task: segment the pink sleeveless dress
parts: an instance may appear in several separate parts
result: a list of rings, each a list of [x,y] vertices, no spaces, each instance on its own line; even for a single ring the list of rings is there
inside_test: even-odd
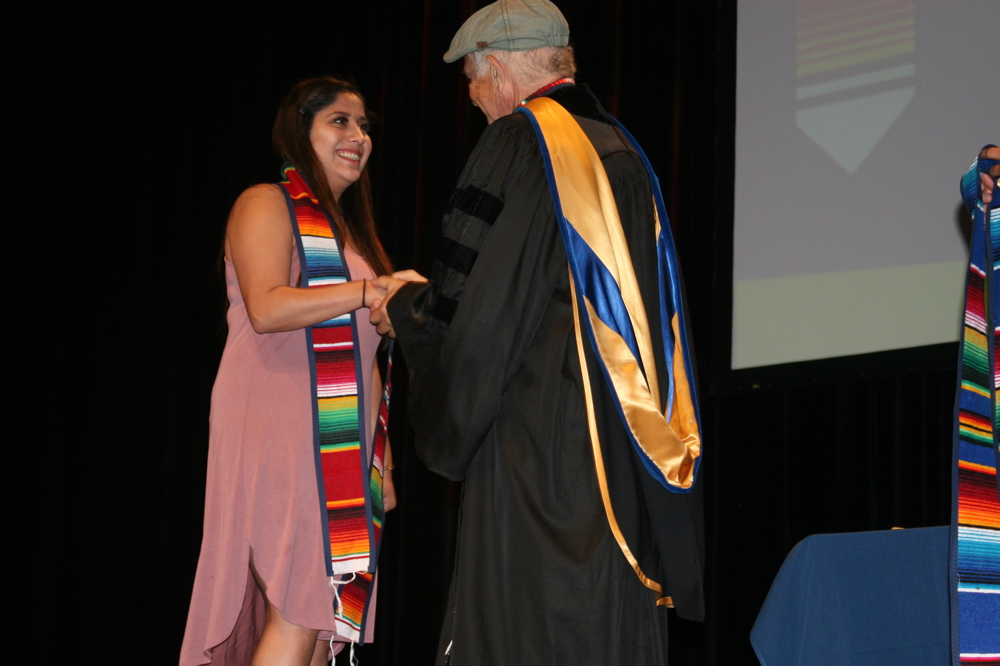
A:
[[[333,594],[326,571],[313,446],[310,376],[304,330],[259,334],[251,328],[233,265],[225,261],[228,300],[228,336],[212,395],[203,541],[180,660],[181,666],[204,664],[231,666],[248,664],[264,624],[264,601],[248,571],[251,549],[256,568],[266,585],[268,598],[293,624],[321,630],[327,639],[334,627]],[[368,321],[368,309],[356,312],[363,383],[358,395],[368,396],[368,434],[373,431],[378,404],[371,397],[382,389],[373,385],[373,364],[379,337]],[[345,254],[352,279],[376,277],[361,257],[349,250]],[[300,273],[298,253],[293,251],[289,285],[298,286]],[[372,640],[374,613],[370,612],[363,630],[364,642]]]

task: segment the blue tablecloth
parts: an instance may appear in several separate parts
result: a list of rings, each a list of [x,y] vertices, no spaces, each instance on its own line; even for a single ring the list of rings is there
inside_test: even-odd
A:
[[[751,633],[751,642],[762,666],[781,666],[793,664],[823,665],[946,665],[950,663],[948,551],[950,534],[947,527],[809,536],[797,545],[786,559],[771,588]]]

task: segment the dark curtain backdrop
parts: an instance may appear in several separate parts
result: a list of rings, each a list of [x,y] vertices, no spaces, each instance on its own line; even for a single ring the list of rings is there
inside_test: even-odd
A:
[[[480,3],[469,0],[340,3],[305,0],[298,3],[78,4],[68,8],[21,7],[33,15],[13,24],[20,42],[12,103],[24,121],[8,130],[27,146],[17,167],[19,199],[11,254],[18,269],[7,321],[18,331],[13,438],[4,483],[15,558],[11,582],[28,590],[8,599],[22,642],[44,661],[69,658],[87,663],[168,664],[176,662],[200,543],[210,389],[225,336],[220,246],[228,209],[242,188],[278,176],[268,132],[281,95],[295,80],[328,72],[354,78],[377,114],[371,170],[382,237],[397,266],[428,268],[450,191],[485,122],[469,104],[460,67],[440,61],[454,30]],[[939,525],[948,522],[950,438],[954,372],[929,372],[754,394],[703,396],[708,545],[708,619],[701,625],[678,620],[671,625],[672,664],[754,664],[748,633],[773,577],[790,548],[809,533]],[[697,350],[705,368],[712,357],[711,309],[720,292],[720,218],[731,204],[731,147],[734,4],[672,0],[562,0],[579,61],[579,75],[643,144],[662,180],[687,281]],[[403,408],[406,376],[398,372],[399,398],[392,423],[400,501],[385,530],[376,643],[362,651],[363,664],[426,664],[433,653],[449,577],[458,487],[428,473],[412,452]]]

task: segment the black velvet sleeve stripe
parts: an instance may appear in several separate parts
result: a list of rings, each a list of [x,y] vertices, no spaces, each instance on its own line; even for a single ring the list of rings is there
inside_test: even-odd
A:
[[[446,268],[461,273],[467,277],[470,273],[478,256],[478,252],[447,237],[443,237],[439,245],[437,252],[436,261]]]
[[[470,185],[454,192],[451,209],[457,209],[468,215],[481,220],[491,227],[499,215],[503,207],[503,201],[494,195]]]
[[[438,293],[433,306],[432,316],[446,324],[450,324],[458,304],[457,300],[446,297]]]

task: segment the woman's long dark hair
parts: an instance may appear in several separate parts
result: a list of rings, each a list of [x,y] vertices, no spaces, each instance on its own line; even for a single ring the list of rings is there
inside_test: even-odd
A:
[[[356,94],[364,106],[364,99],[353,84],[331,77],[320,77],[299,82],[288,93],[280,106],[272,131],[272,140],[276,149],[283,158],[293,164],[305,178],[334,225],[334,232],[343,245],[349,244],[370,266],[378,276],[392,272],[391,264],[377,236],[373,210],[370,183],[367,170],[363,170],[358,181],[341,195],[339,205],[330,188],[323,169],[312,145],[310,135],[315,115],[334,102],[339,95],[346,92]]]

